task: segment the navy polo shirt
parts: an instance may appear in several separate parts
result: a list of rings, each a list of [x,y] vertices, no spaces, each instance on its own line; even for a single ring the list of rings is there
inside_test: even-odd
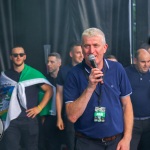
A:
[[[89,101],[85,110],[81,117],[75,122],[75,130],[84,134],[92,138],[100,138],[112,136],[123,132],[124,128],[123,114],[122,105],[120,99],[125,96],[129,95],[132,93],[131,86],[129,82],[128,78],[124,69],[120,63],[107,60],[104,60],[104,66],[103,70],[104,74],[104,84],[98,84],[96,88],[96,92],[93,92],[90,101]],[[64,88],[64,94],[65,102],[68,103],[73,101],[77,99],[83,92],[86,88],[88,84],[88,80],[85,74],[85,70],[88,76],[91,70],[87,65],[86,65],[84,61],[80,64],[79,64],[71,69],[66,80]],[[106,107],[106,113],[105,122],[94,122],[94,111],[96,106],[105,107]],[[98,102],[99,94],[101,98],[100,102],[100,106]]]
[[[141,73],[137,71],[134,65],[132,65],[130,66],[125,68],[126,71],[130,81],[133,91],[131,95],[131,100],[133,105],[134,117],[142,118],[143,117],[150,117],[150,73],[149,71],[145,73]]]
[[[71,69],[73,66],[70,64],[62,67],[60,67],[56,80],[56,84],[62,86],[64,86],[65,81],[67,77],[68,73]],[[62,115],[65,115],[66,117],[65,104],[63,99],[62,113]],[[64,100],[64,97],[63,98]]]
[[[67,77],[68,72],[70,71],[73,66],[70,64],[62,67],[60,67],[56,80],[56,84],[63,86],[64,86],[65,81]]]

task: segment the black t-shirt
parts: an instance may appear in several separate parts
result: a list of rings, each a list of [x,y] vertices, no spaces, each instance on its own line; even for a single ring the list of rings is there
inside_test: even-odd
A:
[[[43,84],[36,84],[31,86],[25,87],[25,91],[27,103],[27,109],[29,109],[34,107],[38,105],[38,95],[40,88],[40,86]],[[19,73],[13,69],[12,69],[5,71],[6,76],[7,76],[13,80],[17,82],[19,82],[19,77],[20,79],[21,72]],[[26,113],[24,108],[22,107],[21,106],[22,111],[20,115],[21,116],[26,116]]]
[[[51,77],[49,74],[47,75],[46,76],[46,77],[51,84],[56,87],[56,78]]]

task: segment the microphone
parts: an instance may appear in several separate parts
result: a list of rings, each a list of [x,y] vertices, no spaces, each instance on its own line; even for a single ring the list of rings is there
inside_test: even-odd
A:
[[[91,65],[93,68],[97,68],[97,65],[95,60],[95,56],[92,54],[91,53],[88,57],[89,61],[90,61]]]
[[[88,57],[88,58],[90,62],[92,67],[94,68],[98,68],[98,67],[95,60],[95,56],[92,54],[91,53]],[[97,78],[99,79],[102,78],[103,79],[102,75],[101,77]],[[103,84],[103,81],[100,83]]]

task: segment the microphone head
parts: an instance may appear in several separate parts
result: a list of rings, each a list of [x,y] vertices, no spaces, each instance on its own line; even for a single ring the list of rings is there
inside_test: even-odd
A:
[[[92,54],[91,53],[88,57],[89,61],[91,61],[95,60],[95,56]]]
[[[89,61],[90,61],[91,65],[93,68],[97,68],[97,65],[95,61],[95,56],[92,54],[91,53],[88,57]]]

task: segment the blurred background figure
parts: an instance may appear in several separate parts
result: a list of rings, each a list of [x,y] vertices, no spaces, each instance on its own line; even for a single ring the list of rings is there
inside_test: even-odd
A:
[[[149,143],[150,135],[150,90],[150,73],[149,69],[150,65],[150,55],[147,50],[143,49],[140,49],[136,51],[136,52],[134,60],[134,64],[129,66],[125,68],[129,79],[131,84],[132,89],[131,100],[133,106],[134,118],[134,123],[132,136],[130,149],[133,150],[149,150],[150,148],[150,141]]]
[[[106,57],[105,58],[112,61],[118,61],[117,58],[113,55],[106,55]]]
[[[83,59],[83,56],[81,47],[81,43],[80,42],[76,42],[71,45],[69,56],[70,54],[71,60],[71,64],[69,64],[65,66],[62,67],[59,71],[56,82],[57,82],[56,85],[57,89],[56,96],[56,101],[57,119],[57,126],[59,129],[60,130],[64,130],[64,141],[67,146],[67,149],[70,150],[74,150],[74,128],[73,123],[72,123],[68,120],[66,115],[65,106],[63,98],[63,88],[65,81],[67,77],[68,72],[72,69],[71,68],[79,63],[81,63]]]
[[[43,122],[42,128],[43,128],[44,143],[42,144],[45,144],[45,149],[48,150],[59,150],[61,149],[62,141],[62,134],[61,132],[56,125],[57,124],[56,107],[56,96],[55,94],[55,98],[53,102],[50,101],[51,104],[49,110],[49,114],[45,115],[43,119],[44,119]],[[48,55],[47,62],[47,68],[48,72],[47,76],[46,76],[49,81],[52,85],[56,87],[56,79],[59,69],[61,65],[61,57],[59,53],[51,53]],[[42,148],[41,150],[43,150]]]

